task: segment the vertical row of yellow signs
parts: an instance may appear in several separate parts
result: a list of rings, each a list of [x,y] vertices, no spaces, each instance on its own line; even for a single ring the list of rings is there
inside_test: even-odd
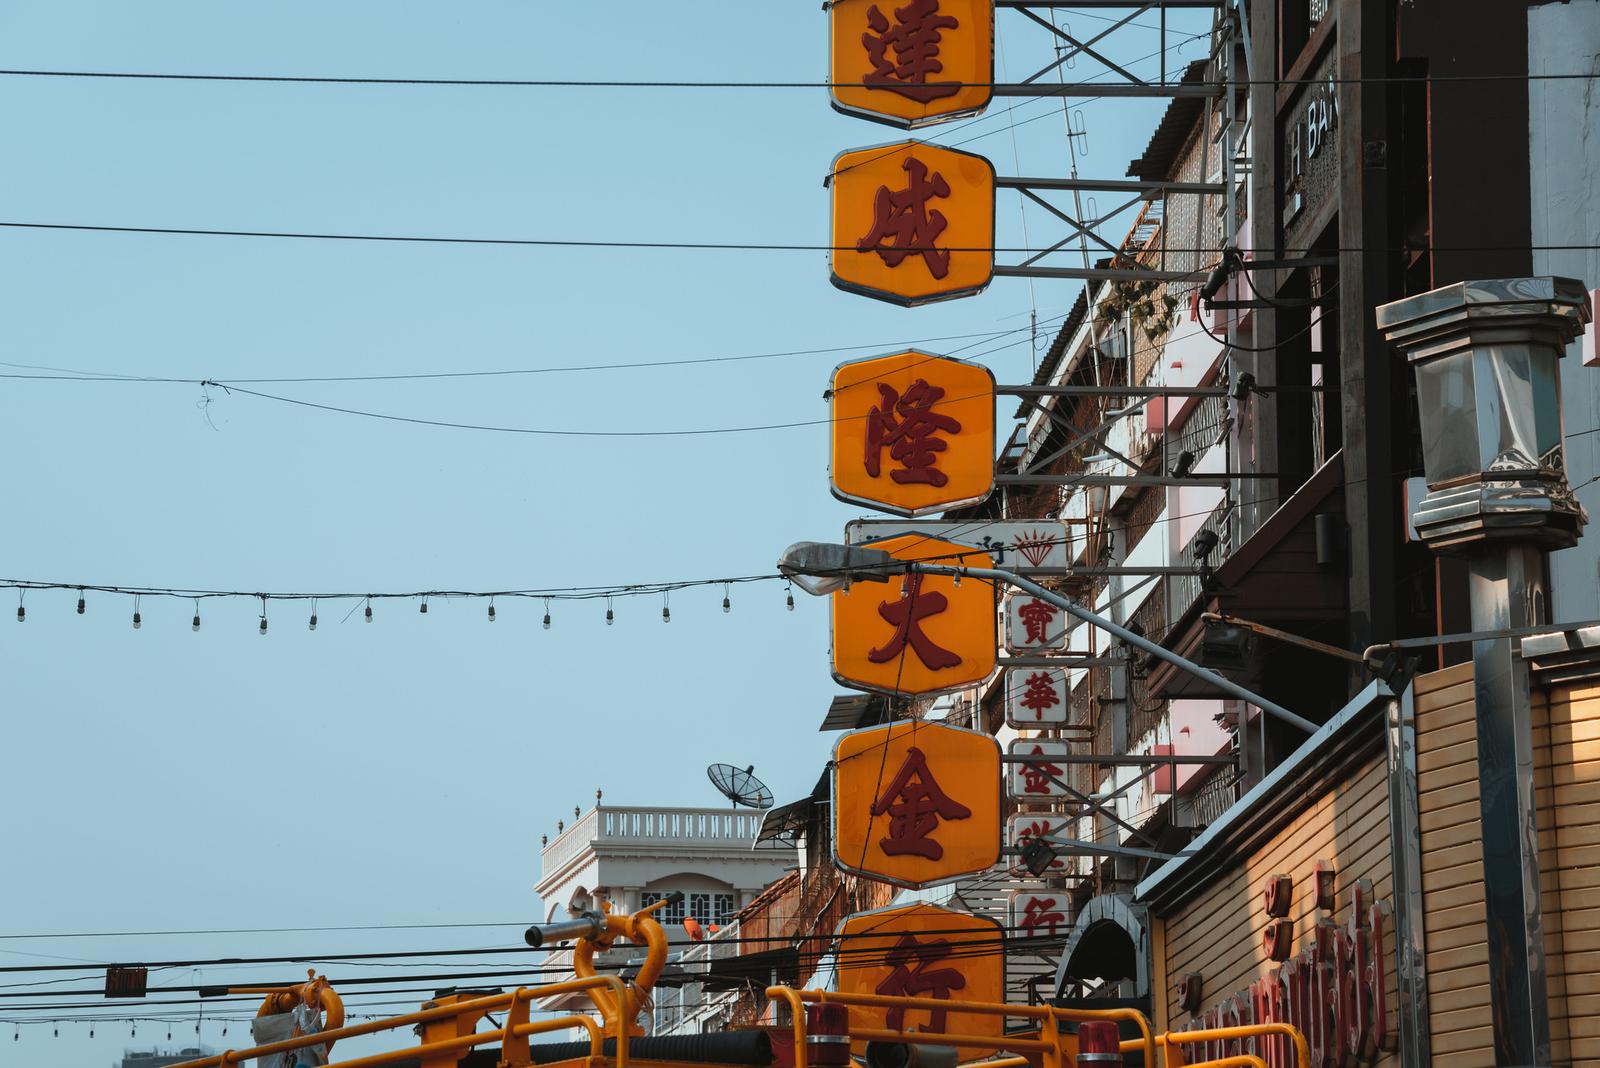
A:
[[[850,732],[833,753],[834,860],[840,869],[914,889],[987,870],[1000,859],[1002,781],[1000,747],[988,734],[915,719]],[[992,491],[995,443],[995,379],[983,366],[914,350],[844,363],[831,381],[830,481],[835,497],[902,517],[924,517],[985,500]],[[983,157],[914,142],[842,152],[832,168],[832,281],[843,289],[908,305],[977,293],[993,276],[994,170]],[[976,114],[992,95],[993,0],[909,0],[902,6],[869,0],[838,0],[830,6],[832,103],[842,112],[910,128]],[[908,570],[884,583],[859,583],[831,595],[832,673],[841,685],[898,696],[920,697],[963,689],[986,679],[997,666],[997,616],[993,583]],[[927,903],[853,914],[840,925],[836,967],[840,991],[944,1000],[999,1001],[1004,997],[1004,960],[998,923]],[[853,1008],[853,1029],[934,1030],[1000,1036],[1000,1017],[899,1009]],[[986,553],[911,532],[873,543],[900,561],[992,567]]]
[[[906,142],[845,151],[834,160],[829,179],[832,192],[831,266],[833,284],[849,291],[907,306],[976,294],[993,276],[995,170],[985,157],[920,142]],[[842,112],[909,129],[957,119],[983,111],[993,96],[994,0],[908,0],[903,7],[884,0],[838,0],[829,7],[831,45],[830,78],[833,105]]]

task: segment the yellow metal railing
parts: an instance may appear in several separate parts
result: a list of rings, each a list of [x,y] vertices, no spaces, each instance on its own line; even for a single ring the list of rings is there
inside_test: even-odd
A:
[[[529,1004],[534,1000],[579,991],[587,992],[598,1008],[628,1003],[629,993],[620,977],[606,975],[572,980],[459,1001],[403,1015],[306,1035],[252,1048],[235,1050],[183,1063],[174,1068],[226,1068],[246,1060],[322,1045],[348,1038],[422,1024],[465,1018],[474,1021],[485,1012],[507,1008],[506,1024],[500,1028],[428,1041],[401,1049],[333,1063],[329,1068],[374,1068],[404,1060],[420,1059],[425,1068],[455,1064],[459,1054],[479,1045],[500,1041],[506,1064],[529,1065],[527,1036],[580,1027],[589,1033],[590,1057],[603,1057],[605,1038],[598,1023],[592,1017],[577,1014],[526,1023]],[[629,1068],[628,1037],[626,1027],[615,1034],[614,1068]]]
[[[1298,1068],[1310,1068],[1309,1047],[1302,1033],[1293,1026],[1283,1023],[1265,1023],[1230,1027],[1165,1032],[1155,1036],[1156,1043],[1161,1046],[1166,1056],[1163,1062],[1170,1068],[1221,1068],[1225,1065],[1252,1066],[1256,1068],[1265,1068],[1264,1059],[1248,1054],[1231,1055],[1211,1061],[1189,1062],[1183,1058],[1181,1047],[1208,1042],[1240,1040],[1253,1037],[1280,1036],[1287,1038],[1294,1047]],[[1137,1041],[1125,1041],[1120,1045],[1123,1052],[1139,1051],[1143,1045]],[[1146,1064],[1155,1063],[1147,1059]]]

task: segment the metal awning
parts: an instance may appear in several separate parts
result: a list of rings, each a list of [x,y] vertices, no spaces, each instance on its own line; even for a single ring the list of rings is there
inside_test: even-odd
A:
[[[829,797],[830,783],[826,768],[809,796],[800,800],[770,809],[765,812],[754,845],[758,847],[764,842],[772,842],[792,847],[798,845],[798,839],[810,823],[813,806]]]
[[[800,957],[798,949],[791,945],[757,952],[713,958],[700,981],[708,988],[742,988],[748,986],[764,987],[778,983],[798,983]]]
[[[820,731],[852,730],[885,722],[889,719],[889,700],[882,695],[864,694],[837,695],[833,698],[820,728]]]

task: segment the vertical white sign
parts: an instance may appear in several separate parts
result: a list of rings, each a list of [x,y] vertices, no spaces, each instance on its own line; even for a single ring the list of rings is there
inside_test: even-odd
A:
[[[1061,759],[1069,755],[1067,743],[1048,739],[1022,738],[1009,743],[1008,752],[1011,757],[1027,757],[1027,762],[1008,762],[1008,796],[1019,802],[1061,800],[1071,796],[1065,785],[1069,766]]]
[[[1069,705],[1069,689],[1066,669],[1057,668],[1006,668],[1005,691],[1005,720],[1009,726],[1020,729],[1033,729],[1064,726],[1068,723]]]
[[[1062,609],[1029,594],[1015,594],[1008,599],[1006,610],[1006,645],[1013,652],[1027,652],[1045,650],[1063,650],[1067,648],[1069,615]]]
[[[1017,890],[1008,895],[1008,924],[1010,937],[1016,939],[1041,938],[1064,938],[1071,932],[1070,901],[1064,892],[1037,890]]]

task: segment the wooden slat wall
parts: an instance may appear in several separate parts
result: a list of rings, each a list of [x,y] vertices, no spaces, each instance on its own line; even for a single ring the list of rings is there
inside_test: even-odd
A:
[[[1167,988],[1155,994],[1167,999],[1168,1017],[1173,1027],[1186,1027],[1192,1019],[1176,1005],[1171,988],[1185,972],[1199,972],[1203,982],[1203,1005],[1207,1009],[1248,986],[1276,966],[1263,953],[1262,938],[1267,921],[1262,897],[1268,878],[1278,873],[1293,876],[1295,889],[1291,913],[1295,920],[1296,949],[1316,921],[1311,876],[1317,859],[1335,865],[1338,890],[1338,923],[1349,923],[1349,888],[1358,878],[1372,880],[1378,899],[1393,900],[1385,759],[1379,756],[1335,790],[1327,793],[1253,857],[1164,920]],[[1396,1019],[1395,963],[1392,943],[1386,955],[1386,993],[1391,1021]],[[1377,1063],[1387,1066],[1399,1064],[1396,1058],[1388,1055]]]
[[[1492,1066],[1484,896],[1477,781],[1477,752],[1471,664],[1463,664],[1417,679],[1418,772],[1423,854],[1422,875],[1433,1054],[1463,1068]],[[1533,713],[1536,789],[1554,1062],[1600,1067],[1600,824],[1600,687],[1534,694]]]

